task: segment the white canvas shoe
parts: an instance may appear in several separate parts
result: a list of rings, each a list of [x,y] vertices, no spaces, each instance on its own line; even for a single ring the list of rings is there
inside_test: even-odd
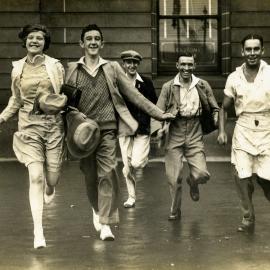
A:
[[[109,225],[102,225],[101,229],[100,238],[101,240],[106,241],[112,241],[116,238],[115,237],[112,233]]]
[[[124,207],[127,208],[131,208],[135,207],[135,199],[130,197],[129,197],[125,203],[124,201]]]
[[[92,207],[93,213],[93,224],[97,232],[98,230],[98,233],[101,229],[102,225],[99,221],[99,216]]]

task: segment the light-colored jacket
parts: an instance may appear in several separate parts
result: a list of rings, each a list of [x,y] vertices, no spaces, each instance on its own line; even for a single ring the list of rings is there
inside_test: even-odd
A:
[[[196,85],[196,89],[197,89],[202,109],[201,124],[204,123],[210,122],[210,118],[214,119],[218,119],[219,107],[216,100],[214,95],[212,89],[207,81],[200,79]],[[177,115],[179,111],[180,91],[180,87],[175,85],[174,84],[174,79],[163,84],[162,88],[157,104],[158,107],[166,112],[170,112],[174,115]],[[161,123],[160,121],[152,120],[151,125],[151,133],[154,134],[159,130],[163,128],[165,133],[162,139],[161,145],[162,143],[166,148],[166,143],[168,142],[169,134],[169,130],[170,122]],[[217,123],[215,121],[214,125],[217,127]],[[203,132],[205,127],[202,126]],[[206,134],[209,132],[204,132]]]
[[[26,59],[25,57],[17,61],[12,62],[13,68],[11,75],[11,89],[12,95],[10,98],[7,106],[0,115],[0,117],[6,121],[14,115],[23,106],[21,98],[21,93],[20,80],[23,69]],[[64,78],[64,69],[62,65],[59,60],[51,57],[45,54],[45,64],[46,70],[51,81],[55,93],[59,94]]]
[[[128,136],[133,135],[136,131],[138,127],[138,123],[132,116],[127,107],[122,95],[123,95],[132,103],[155,119],[162,120],[162,116],[164,112],[143,96],[128,79],[123,70],[120,66],[118,62],[112,61],[108,61],[107,63],[102,65],[105,76],[115,109],[118,115],[118,136]],[[72,62],[68,64],[68,69],[66,73],[66,83],[72,83],[72,85],[75,85],[77,75],[78,67],[78,62]]]

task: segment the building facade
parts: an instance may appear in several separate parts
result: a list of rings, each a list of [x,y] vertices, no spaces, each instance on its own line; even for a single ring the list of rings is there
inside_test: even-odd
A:
[[[48,54],[61,60],[64,64],[80,57],[81,53],[78,43],[80,36],[80,29],[87,24],[96,23],[101,27],[104,33],[105,44],[102,54],[104,58],[113,60],[120,61],[120,52],[129,49],[133,49],[141,53],[144,59],[140,67],[140,73],[153,78],[158,94],[163,83],[176,74],[175,64],[178,54],[182,51],[190,51],[195,54],[197,63],[197,74],[209,81],[219,102],[222,100],[223,90],[227,75],[241,63],[240,42],[245,35],[251,32],[261,34],[265,40],[265,53],[266,61],[270,62],[270,1],[236,0],[75,0],[0,0],[0,109],[4,109],[10,95],[10,74],[12,67],[12,61],[24,56],[25,52],[18,37],[19,29],[26,24],[35,23],[41,23],[47,25],[51,31],[52,41]],[[10,135],[16,127],[11,124],[6,126],[7,131],[0,133],[0,144],[5,143],[3,136]]]

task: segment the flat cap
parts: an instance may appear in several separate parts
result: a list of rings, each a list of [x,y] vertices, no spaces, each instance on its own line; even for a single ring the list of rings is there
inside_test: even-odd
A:
[[[140,61],[142,60],[142,56],[137,52],[133,50],[126,50],[128,51],[124,51],[121,53],[121,57],[123,60],[130,59]]]

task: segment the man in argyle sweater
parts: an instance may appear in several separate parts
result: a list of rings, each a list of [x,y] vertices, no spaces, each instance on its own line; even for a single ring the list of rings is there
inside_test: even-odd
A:
[[[117,205],[118,195],[118,178],[115,170],[117,165],[116,158],[117,136],[126,136],[133,135],[136,131],[138,127],[138,123],[132,116],[127,107],[123,97],[134,104],[154,118],[160,120],[169,120],[174,118],[173,114],[163,112],[141,94],[128,79],[118,63],[105,60],[100,57],[100,50],[104,47],[102,31],[97,25],[91,24],[82,29],[80,45],[84,52],[84,56],[76,62],[69,63],[66,78],[66,82],[81,89],[82,93],[78,109],[88,117],[96,121],[100,127],[101,133],[99,145],[93,154],[80,160],[80,167],[85,176],[85,180],[88,198],[93,208],[93,222],[96,230],[100,232],[100,240],[114,240],[114,236],[111,231],[110,224],[118,222],[119,218]]]

